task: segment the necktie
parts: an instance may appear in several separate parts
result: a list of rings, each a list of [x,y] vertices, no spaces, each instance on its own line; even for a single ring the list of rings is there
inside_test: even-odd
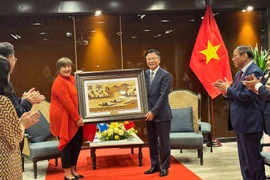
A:
[[[154,73],[153,70],[150,74],[150,87],[154,78]]]
[[[243,72],[244,71],[240,71],[239,76],[238,75],[237,79],[235,83],[235,85],[236,87],[239,83],[241,79]]]

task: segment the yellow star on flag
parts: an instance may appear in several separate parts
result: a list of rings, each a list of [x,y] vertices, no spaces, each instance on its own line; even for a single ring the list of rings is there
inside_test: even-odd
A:
[[[200,53],[204,54],[206,57],[206,63],[207,65],[212,58],[219,60],[220,60],[219,55],[218,57],[217,52],[218,48],[219,50],[220,44],[213,47],[210,41],[208,39],[208,42],[207,49],[200,51]]]

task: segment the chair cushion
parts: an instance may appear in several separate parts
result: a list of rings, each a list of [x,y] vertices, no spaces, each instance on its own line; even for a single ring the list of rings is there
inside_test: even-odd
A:
[[[174,133],[170,133],[170,145],[173,146],[180,146],[180,145],[184,146],[188,146],[192,147],[202,145],[203,143],[203,136],[200,134],[192,132],[180,133],[176,133],[172,132]]]
[[[30,151],[30,154],[31,158],[42,157],[57,155],[61,152],[58,149],[58,147],[59,141],[55,140],[53,141],[48,141],[36,143],[31,143],[29,147]]]
[[[50,131],[50,125],[46,119],[40,111],[39,110],[40,116],[39,122],[38,122],[29,128],[28,127],[25,131],[25,133],[29,134],[30,138],[30,141],[33,143],[41,142],[45,141],[52,136],[52,135]]]
[[[173,109],[172,110],[172,115],[173,117],[171,121],[171,132],[192,132],[194,131],[193,126],[193,120],[192,111],[192,107],[187,107],[189,108]]]

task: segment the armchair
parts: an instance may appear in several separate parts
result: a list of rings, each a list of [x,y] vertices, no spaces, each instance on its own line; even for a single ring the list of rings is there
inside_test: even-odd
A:
[[[48,160],[54,158],[55,158],[55,163],[56,167],[58,165],[58,161],[56,160],[60,157],[60,153],[58,149],[58,141],[54,136],[53,138],[50,132],[50,125],[48,121],[45,117],[46,115],[48,118],[49,107],[49,103],[47,102],[42,102],[41,104],[33,106],[32,110],[34,111],[40,108],[40,112],[41,116],[38,123],[37,123],[33,126],[27,129],[26,132],[24,142],[24,147],[22,155],[23,159],[24,157],[29,159],[32,160],[33,164],[34,172],[34,177],[36,180],[37,176],[37,162],[43,160]],[[23,161],[23,168],[24,166],[24,159]]]
[[[200,159],[200,164],[203,165],[203,136],[200,130],[200,126],[198,123],[200,120],[201,103],[200,94],[196,94],[188,90],[178,90],[170,93],[169,96],[169,103],[171,107],[172,111],[173,118],[171,121],[171,130],[170,134],[171,148],[174,149],[197,149],[198,155]]]

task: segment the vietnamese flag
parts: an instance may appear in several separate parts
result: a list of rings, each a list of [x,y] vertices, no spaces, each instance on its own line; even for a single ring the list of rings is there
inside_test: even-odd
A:
[[[212,84],[219,79],[223,79],[223,81],[225,76],[228,80],[228,81],[232,81],[232,78],[230,66],[228,54],[214,17],[211,7],[208,5],[201,25],[199,30],[190,61],[190,67],[196,75],[208,93],[211,98],[213,99],[218,96],[220,92],[214,88]]]
[[[83,129],[83,135],[84,139],[89,140],[87,141],[93,142],[96,134],[96,124],[84,124]]]
[[[125,129],[128,130],[134,127],[135,127],[135,123],[132,121],[125,121],[124,124]]]

